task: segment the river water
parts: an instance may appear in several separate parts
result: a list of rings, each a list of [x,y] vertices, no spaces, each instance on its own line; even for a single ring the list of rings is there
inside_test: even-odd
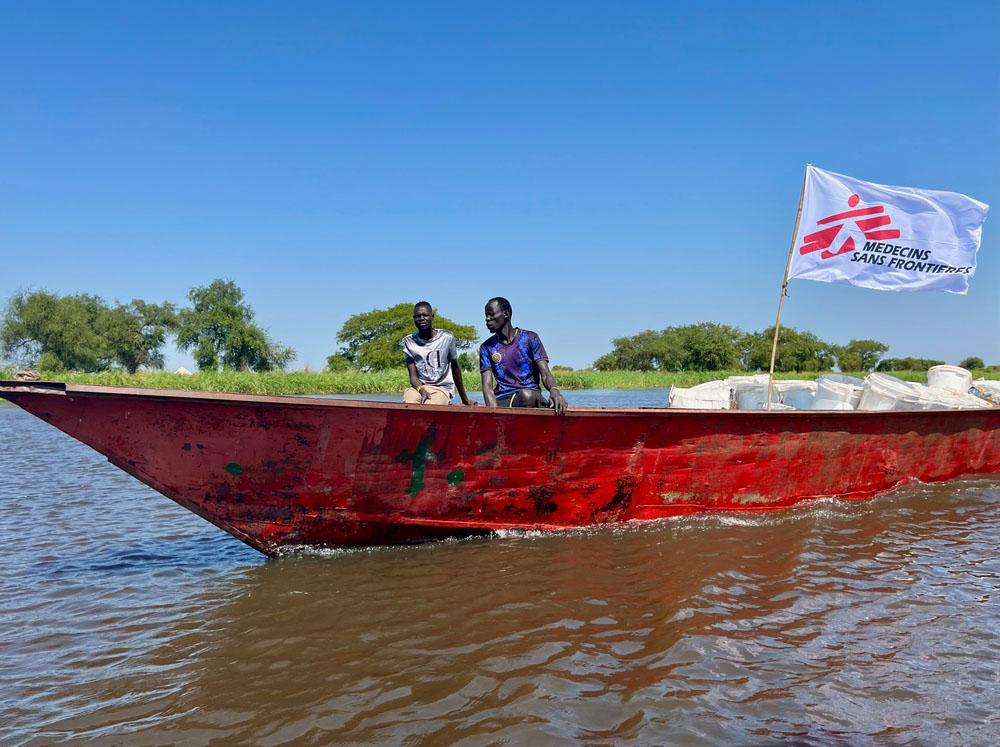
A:
[[[975,479],[934,486],[915,485],[865,503],[825,501],[773,516],[688,518],[612,530],[510,535],[408,547],[339,552],[270,561],[119,471],[91,450],[16,408],[0,408],[0,537],[6,558],[0,580],[0,744],[102,743],[139,745],[241,743],[572,744],[997,744],[1000,734],[1000,479]],[[663,391],[569,393],[576,404],[659,404]]]

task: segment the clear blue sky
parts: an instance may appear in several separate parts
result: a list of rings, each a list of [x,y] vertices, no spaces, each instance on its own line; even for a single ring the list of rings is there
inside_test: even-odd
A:
[[[498,3],[4,2],[0,15],[0,299],[22,288],[182,303],[189,288],[224,276],[243,286],[261,324],[299,352],[294,367],[321,367],[345,318],[360,311],[426,297],[447,317],[483,328],[482,305],[493,294],[512,300],[515,323],[540,332],[554,364],[589,365],[618,335],[709,319],[756,330],[772,324],[805,161],[874,182],[961,191],[993,206],[969,295],[888,293],[793,280],[783,321],[836,342],[871,336],[891,344],[890,354],[957,359],[974,354],[1000,364],[1000,5],[994,2],[908,2]],[[190,364],[185,356],[171,352],[169,365]]]

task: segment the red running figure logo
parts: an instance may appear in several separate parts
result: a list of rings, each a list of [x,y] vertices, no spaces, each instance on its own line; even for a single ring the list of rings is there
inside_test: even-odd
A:
[[[803,237],[804,243],[798,250],[803,255],[822,250],[820,257],[825,260],[855,250],[855,240],[849,235],[835,252],[829,250],[845,223],[852,218],[867,240],[877,241],[900,238],[900,233],[898,229],[875,230],[891,224],[891,217],[885,213],[884,205],[853,209],[826,217],[817,221],[817,226],[829,226]],[[849,207],[856,208],[860,201],[859,195],[853,193],[847,202]]]

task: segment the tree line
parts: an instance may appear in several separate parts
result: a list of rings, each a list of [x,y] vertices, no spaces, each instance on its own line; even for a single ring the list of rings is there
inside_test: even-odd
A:
[[[179,308],[170,303],[151,303],[138,299],[125,303],[110,303],[92,294],[60,295],[44,291],[21,291],[9,299],[0,322],[0,354],[8,360],[50,371],[71,370],[89,372],[106,370],[117,366],[133,374],[141,367],[152,369],[162,368],[164,361],[162,349],[169,337],[174,337],[178,348],[191,353],[201,371],[234,370],[265,371],[284,368],[294,356],[294,350],[272,340],[254,320],[254,314],[241,289],[231,280],[216,279],[206,286],[192,288],[188,294],[189,306]]]
[[[709,322],[669,327],[659,331],[647,330],[631,336],[612,339],[613,349],[593,363],[596,370],[613,370],[714,371],[741,369],[751,371],[769,370],[774,333],[773,326],[757,332],[746,332],[737,327]],[[823,340],[813,333],[788,327],[781,327],[774,370],[785,372],[824,371],[837,367],[841,370],[858,372],[873,371],[926,370],[945,361],[919,358],[882,358],[890,347],[880,341],[869,339],[853,339],[843,346]],[[982,358],[969,357],[958,364],[966,368],[984,368]]]
[[[710,322],[702,323],[647,330],[634,335],[612,339],[612,350],[595,361],[592,367],[598,370],[680,371],[765,370],[769,369],[774,327],[757,332],[746,332],[737,327]],[[854,339],[843,345],[831,343],[810,332],[785,327],[780,330],[776,370],[784,372],[823,371],[838,367],[843,371],[873,371],[925,370],[944,361],[918,358],[883,358],[890,346],[875,339]],[[384,309],[375,309],[350,317],[336,334],[341,347],[327,359],[329,370],[357,369],[372,372],[401,366],[400,339],[413,331],[411,303],[401,303]],[[473,351],[479,339],[474,326],[460,324],[442,316],[436,311],[435,326],[452,332],[462,353],[459,361],[464,370],[478,370],[478,361]],[[981,358],[967,358],[959,364],[967,368],[985,368]]]
[[[242,289],[230,280],[215,279],[208,286],[191,288],[187,296],[189,305],[179,308],[170,303],[151,303],[138,299],[113,305],[92,294],[58,295],[44,291],[18,292],[8,302],[0,322],[0,353],[5,359],[45,370],[100,371],[118,367],[133,373],[140,368],[163,368],[163,347],[172,336],[180,350],[191,352],[200,371],[237,370],[266,371],[284,369],[295,355],[292,349],[272,339],[258,323]],[[712,321],[651,330],[612,339],[612,350],[593,362],[596,370],[681,371],[768,370],[774,327],[754,333]],[[412,303],[404,302],[356,314],[347,319],[336,335],[340,347],[327,358],[327,370],[378,371],[402,367],[401,338],[413,332]],[[874,371],[924,370],[943,361],[918,358],[883,358],[889,346],[874,339],[853,339],[843,346],[831,343],[810,332],[784,326],[781,330],[775,368],[782,372],[825,371],[837,366],[844,371]],[[479,370],[475,348],[480,338],[476,328],[436,314],[435,327],[453,332],[460,353],[459,362],[464,371]],[[981,358],[969,357],[958,364],[966,368],[985,368]]]

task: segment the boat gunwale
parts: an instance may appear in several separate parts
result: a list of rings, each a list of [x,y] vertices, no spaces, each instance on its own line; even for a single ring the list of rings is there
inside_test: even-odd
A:
[[[135,397],[148,399],[227,403],[253,405],[305,407],[321,407],[472,414],[485,412],[512,417],[556,417],[552,409],[518,408],[489,408],[483,405],[472,407],[449,405],[427,405],[357,399],[340,399],[300,395],[260,395],[248,393],[214,392],[188,390],[118,387],[37,381],[0,381],[0,397],[21,393],[60,395],[79,395],[103,397]],[[882,411],[878,410],[717,410],[673,408],[651,406],[634,408],[592,407],[573,407],[563,417],[651,416],[689,416],[750,417],[808,419],[815,417],[844,419],[882,417],[979,415],[996,412],[998,408],[915,410]]]

